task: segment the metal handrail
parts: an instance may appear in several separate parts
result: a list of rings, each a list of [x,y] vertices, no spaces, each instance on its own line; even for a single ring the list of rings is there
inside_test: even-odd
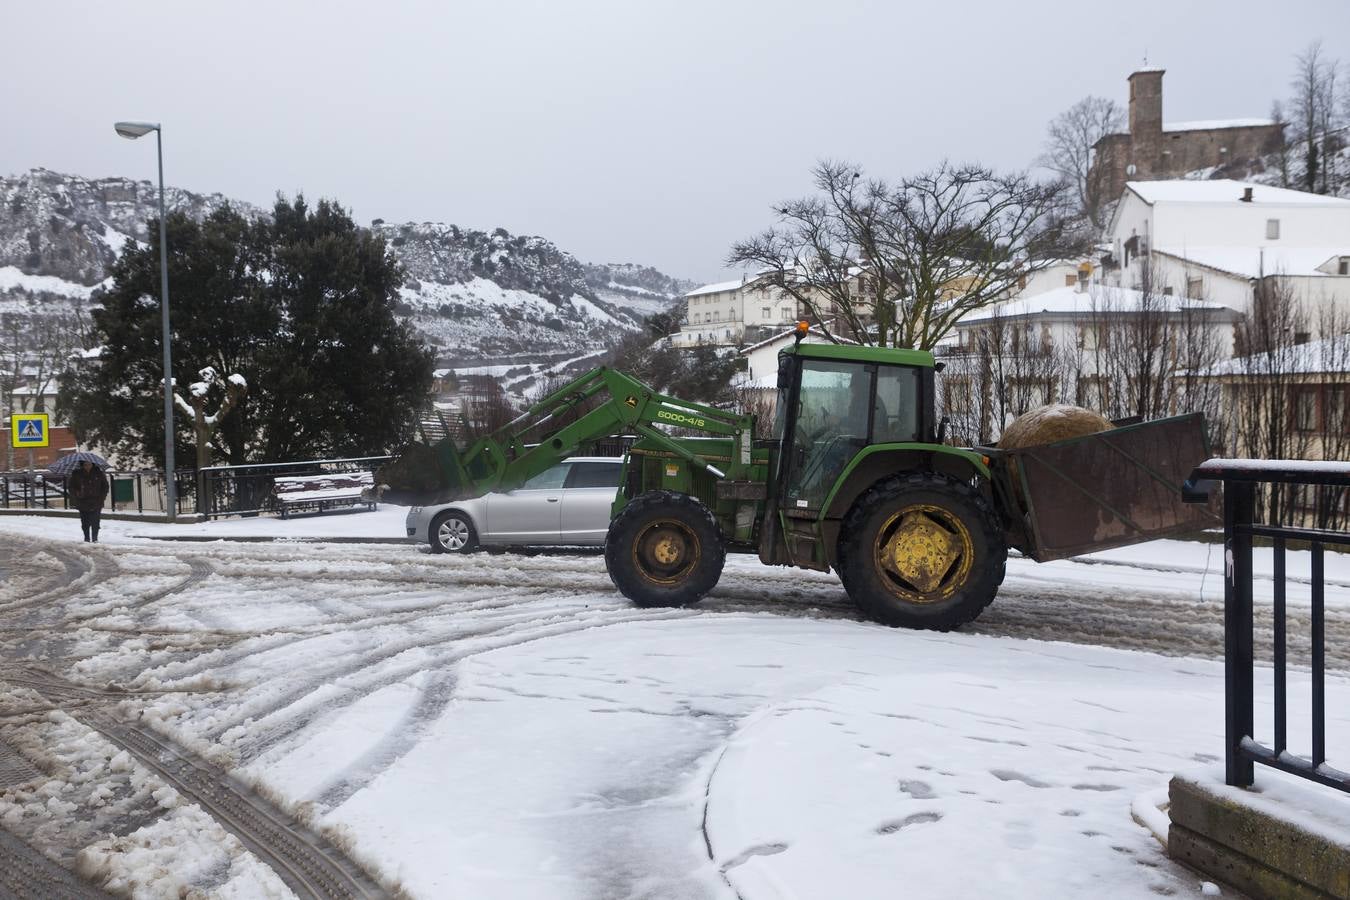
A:
[[[1350,774],[1327,765],[1326,743],[1324,546],[1350,543],[1350,533],[1254,521],[1257,489],[1261,485],[1289,484],[1343,487],[1350,484],[1350,462],[1311,463],[1306,461],[1212,459],[1193,470],[1183,492],[1189,501],[1204,502],[1215,484],[1223,484],[1225,555],[1225,767],[1227,784],[1247,788],[1254,782],[1254,763],[1259,763],[1350,794]],[[1308,541],[1311,548],[1311,755],[1305,758],[1288,750],[1286,578],[1286,550],[1288,540]],[[1274,540],[1273,606],[1274,747],[1267,747],[1254,738],[1254,633],[1252,539],[1256,535]]]

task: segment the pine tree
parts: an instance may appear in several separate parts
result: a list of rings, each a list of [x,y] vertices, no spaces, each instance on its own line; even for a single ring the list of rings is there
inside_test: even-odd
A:
[[[292,201],[278,199],[270,220],[251,221],[225,207],[198,223],[176,213],[167,220],[174,382],[187,385],[203,366],[246,376],[250,401],[222,422],[214,443],[222,461],[233,463],[379,454],[405,443],[431,382],[432,357],[394,310],[404,273],[381,239],[358,227],[338,205],[322,200],[312,210],[301,196]],[[62,397],[83,440],[163,462],[158,226],[151,222],[148,246],[127,249],[113,269],[113,285],[92,317],[100,357],[68,380]],[[177,456],[191,458],[192,428],[182,420],[176,422]]]

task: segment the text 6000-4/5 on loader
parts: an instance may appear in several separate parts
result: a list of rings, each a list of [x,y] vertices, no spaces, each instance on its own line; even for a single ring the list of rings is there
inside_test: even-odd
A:
[[[764,564],[837,572],[848,594],[867,615],[885,624],[946,630],[971,621],[992,601],[1004,576],[1008,547],[1040,562],[1203,528],[1213,521],[1208,508],[1182,503],[1180,487],[1190,470],[1208,456],[1202,416],[1177,416],[1014,451],[944,445],[935,413],[935,361],[928,351],[801,343],[780,352],[773,438],[756,440],[753,417],[660,395],[620,371],[597,368],[548,396],[503,428],[462,448],[448,436],[435,445],[415,473],[407,456],[379,475],[384,483],[415,483],[441,503],[515,488],[597,438],[622,432],[639,438],[628,452],[605,546],[605,564],[616,588],[641,607],[695,604],[717,584],[727,552],[755,553]]]

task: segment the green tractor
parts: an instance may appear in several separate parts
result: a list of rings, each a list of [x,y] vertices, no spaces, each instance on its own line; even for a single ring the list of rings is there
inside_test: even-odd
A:
[[[605,546],[607,571],[618,590],[641,607],[694,605],[718,584],[727,552],[756,553],[764,564],[837,572],[849,596],[869,617],[889,625],[946,630],[971,622],[992,601],[1002,581],[1009,547],[1040,561],[1200,529],[1211,523],[1208,509],[1182,503],[1180,487],[1188,472],[1207,456],[1203,419],[1196,415],[1129,424],[1108,431],[1018,451],[947,446],[934,404],[939,366],[929,352],[800,342],[780,353],[772,439],[755,439],[754,417],[660,395],[620,372],[598,368],[545,398],[509,425],[461,450],[450,438],[433,447],[439,470],[438,499],[445,502],[515,488],[597,438],[622,432],[638,437],[628,452]]]

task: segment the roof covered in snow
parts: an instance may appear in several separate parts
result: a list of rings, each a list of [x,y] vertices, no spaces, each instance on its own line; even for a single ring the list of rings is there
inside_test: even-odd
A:
[[[1264,353],[1228,359],[1199,374],[1210,376],[1279,374],[1284,375],[1306,375],[1332,372],[1343,373],[1350,362],[1350,334],[1285,347]]]
[[[1223,120],[1204,120],[1169,123],[1164,123],[1163,130],[1167,132],[1189,131],[1268,126],[1277,124],[1274,120],[1266,118],[1236,118]]]
[[[1081,291],[1075,286],[1066,286],[983,309],[961,318],[957,328],[981,323],[997,317],[1003,318],[1066,317],[1136,314],[1143,308],[1161,312],[1202,311],[1221,321],[1237,320],[1239,313],[1221,304],[1186,300],[1174,296],[1154,295],[1149,298],[1142,292],[1133,289],[1094,285],[1089,291]]]
[[[704,285],[683,295],[686,297],[690,297],[708,294],[717,293],[739,289],[744,282],[740,279],[736,279],[738,280],[715,283]]]
[[[1253,191],[1252,203],[1282,206],[1298,205],[1321,206],[1342,206],[1350,210],[1350,200],[1329,196],[1228,179],[1202,180],[1128,181],[1126,187],[1150,205],[1160,203],[1241,203],[1245,190],[1249,188]]]
[[[1342,256],[1350,256],[1350,246],[1311,248],[1279,246],[1257,247],[1226,247],[1156,247],[1155,252],[1245,278],[1256,278],[1262,275],[1280,275],[1326,277],[1340,277],[1318,268]]]

